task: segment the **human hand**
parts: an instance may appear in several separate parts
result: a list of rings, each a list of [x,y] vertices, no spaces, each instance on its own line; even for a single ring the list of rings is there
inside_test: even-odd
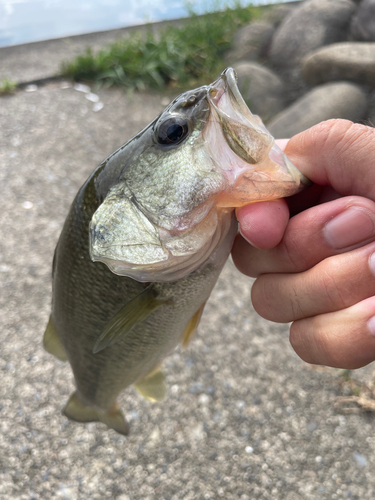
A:
[[[291,138],[284,151],[302,172],[315,183],[313,187],[289,199],[252,204],[237,210],[242,237],[237,237],[232,253],[234,262],[240,271],[249,276],[257,277],[252,289],[252,300],[256,311],[267,319],[278,322],[293,322],[290,331],[290,341],[297,354],[306,362],[346,368],[357,368],[375,360],[375,129],[343,120],[329,120]],[[293,216],[290,221],[288,205]],[[251,246],[244,238],[252,242]]]

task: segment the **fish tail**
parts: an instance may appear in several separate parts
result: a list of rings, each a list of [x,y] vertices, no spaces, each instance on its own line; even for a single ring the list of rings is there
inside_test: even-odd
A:
[[[121,411],[118,407],[116,403],[112,409],[108,411],[99,410],[82,404],[79,400],[75,391],[70,397],[63,411],[64,415],[71,420],[84,423],[87,422],[92,422],[99,421],[105,424],[110,428],[121,434],[126,435],[129,433],[129,426],[124,417]]]

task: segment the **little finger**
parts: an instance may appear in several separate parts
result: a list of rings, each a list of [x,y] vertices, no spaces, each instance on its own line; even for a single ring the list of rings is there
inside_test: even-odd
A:
[[[349,369],[359,368],[375,360],[375,297],[371,297],[346,309],[309,318],[299,320],[293,323],[290,330],[290,341],[297,354],[305,361],[309,363]]]

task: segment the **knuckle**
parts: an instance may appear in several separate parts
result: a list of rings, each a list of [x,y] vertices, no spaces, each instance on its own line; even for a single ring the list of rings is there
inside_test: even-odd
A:
[[[319,123],[306,131],[306,142],[312,144],[315,150],[320,151],[327,149],[332,149],[332,145],[341,139],[343,133],[353,125],[349,120],[335,119],[331,119]]]
[[[363,125],[350,122],[344,133],[340,130],[341,128],[336,123],[332,129],[332,134],[334,137],[334,149],[336,153],[340,156],[348,150],[356,149],[366,147],[368,146],[369,140],[374,140],[375,136],[375,130],[364,125]],[[339,131],[336,134],[336,129]]]
[[[312,364],[334,366],[341,362],[332,346],[332,342],[331,333],[329,327],[321,321],[321,317],[316,316],[295,322],[291,325],[290,334],[290,341],[293,348],[302,360]]]
[[[300,305],[293,283],[289,283],[289,277],[285,275],[269,274],[261,276],[254,282],[251,293],[251,297],[254,309],[259,315],[268,320],[281,323],[287,323],[301,316]]]
[[[310,267],[309,264],[309,257],[299,235],[296,231],[290,231],[284,239],[282,243],[282,257],[286,264],[289,271],[295,272],[298,271],[300,272],[306,270]]]
[[[320,364],[318,360],[314,355],[313,350],[311,344],[311,337],[307,334],[304,320],[299,320],[292,323],[290,330],[289,340],[294,350],[301,359],[306,362],[311,363]]]
[[[317,290],[322,289],[322,297],[325,303],[325,308],[327,312],[345,308],[350,305],[346,297],[346,292],[347,288],[343,285],[340,273],[340,269],[335,269],[334,260],[330,258],[323,262],[321,271],[319,274]]]
[[[291,327],[290,332],[290,342],[293,348],[302,360],[312,364],[329,366],[339,368],[355,369],[365,365],[370,360],[364,361],[362,357],[358,356],[357,349],[348,339],[355,331],[352,325],[344,325],[339,323],[329,321],[325,314],[294,322]]]
[[[252,287],[251,294],[251,299],[255,310],[259,315],[268,320],[274,320],[275,312],[277,316],[277,308],[274,291],[273,287],[271,286],[270,275],[263,275],[257,278]]]

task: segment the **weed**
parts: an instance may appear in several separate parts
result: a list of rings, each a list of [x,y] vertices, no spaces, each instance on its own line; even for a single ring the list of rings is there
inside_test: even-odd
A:
[[[0,95],[2,95],[11,94],[15,92],[17,86],[17,82],[8,80],[7,78],[2,78],[1,82],[0,83]]]
[[[181,87],[210,80],[224,69],[223,57],[226,50],[230,48],[232,38],[237,29],[260,15],[260,9],[252,6],[243,8],[237,0],[229,6],[227,5],[219,10],[220,2],[216,4],[216,11],[199,16],[189,7],[189,17],[181,21],[181,26],[170,25],[155,32],[149,26],[145,32],[134,32],[127,38],[119,39],[94,55],[92,48],[87,48],[85,53],[76,57],[73,61],[64,63],[62,67],[63,74],[76,80],[94,81],[105,86],[118,85],[133,89],[143,90],[149,88]]]

